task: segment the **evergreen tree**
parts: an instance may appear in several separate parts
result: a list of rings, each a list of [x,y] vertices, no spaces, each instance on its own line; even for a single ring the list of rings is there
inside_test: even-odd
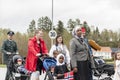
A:
[[[44,17],[42,17],[38,19],[38,28],[42,29],[44,26]]]
[[[52,23],[50,19],[46,16],[44,17],[39,18],[38,23],[38,28],[40,28],[46,31],[50,31],[52,28]]]
[[[61,34],[59,33],[63,34],[64,28],[63,22],[59,20],[57,26],[58,26],[57,31],[58,34]]]
[[[69,19],[67,25],[68,25],[67,28],[68,28],[70,33],[71,33],[76,24],[76,22],[71,19]]]
[[[34,32],[36,28],[35,24],[35,20],[32,20],[30,23],[29,28],[27,30],[29,37],[30,37],[34,36]]]
[[[95,40],[97,42],[101,39],[99,38],[100,36],[99,30],[97,26],[96,28],[93,32],[92,36],[93,40]]]
[[[107,29],[104,29],[101,33],[101,40],[105,42],[109,41],[110,40],[109,35],[109,33]]]
[[[79,19],[76,19],[75,23],[76,21],[76,25],[82,25]]]

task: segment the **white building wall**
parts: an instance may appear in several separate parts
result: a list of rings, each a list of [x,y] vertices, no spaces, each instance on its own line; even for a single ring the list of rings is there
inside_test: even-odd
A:
[[[104,59],[111,59],[112,57],[111,56],[111,52],[105,52],[93,51],[93,56],[102,57]]]

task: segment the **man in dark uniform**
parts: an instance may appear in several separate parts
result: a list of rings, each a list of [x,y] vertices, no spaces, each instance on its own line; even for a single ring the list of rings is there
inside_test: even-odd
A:
[[[9,61],[14,54],[19,53],[17,52],[18,50],[16,42],[13,40],[14,32],[13,31],[9,31],[7,34],[8,35],[8,39],[4,41],[2,45],[2,49],[1,50],[3,54],[3,60],[4,60],[4,64],[6,64],[7,65],[7,67],[9,66]],[[8,75],[9,75],[9,73],[7,69],[6,78],[5,80],[8,80]],[[8,68],[7,68],[8,69]]]

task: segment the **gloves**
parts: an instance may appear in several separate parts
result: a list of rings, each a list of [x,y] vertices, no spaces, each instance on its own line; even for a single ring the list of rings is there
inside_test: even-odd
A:
[[[19,52],[16,52],[16,54],[19,54]]]
[[[10,52],[5,53],[9,55],[12,53]]]
[[[37,58],[38,57],[42,55],[39,53],[36,54]]]
[[[12,54],[19,54],[19,52],[13,52],[15,53],[7,52],[5,53],[9,55]]]

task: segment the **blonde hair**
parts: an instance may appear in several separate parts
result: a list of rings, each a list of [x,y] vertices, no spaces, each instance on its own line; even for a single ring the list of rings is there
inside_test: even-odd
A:
[[[35,30],[34,36],[35,35],[39,33],[39,31],[44,31],[40,28],[36,29]]]

